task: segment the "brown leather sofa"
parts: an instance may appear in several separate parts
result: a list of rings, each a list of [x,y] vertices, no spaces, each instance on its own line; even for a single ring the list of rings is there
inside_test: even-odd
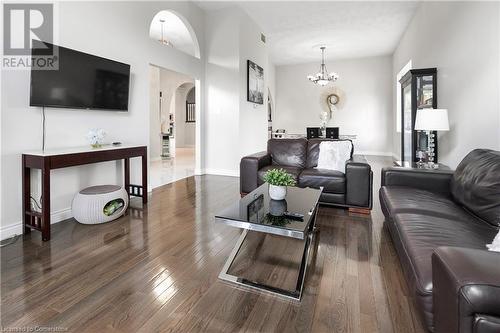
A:
[[[368,210],[372,208],[372,191],[373,175],[370,166],[362,156],[353,155],[354,147],[351,152],[351,158],[346,163],[346,173],[332,170],[316,169],[319,153],[319,146],[322,141],[334,141],[330,139],[301,139],[269,139],[266,151],[243,157],[240,164],[240,190],[242,195],[249,193],[264,183],[263,176],[269,169],[282,168],[294,177],[299,187],[307,187],[318,188],[323,185],[323,192],[320,198],[320,203],[337,206]]]
[[[407,281],[428,330],[441,333],[464,332],[484,333],[489,332],[500,332],[500,253],[486,251],[486,244],[491,243],[500,228],[500,152],[483,149],[477,149],[468,154],[454,172],[432,171],[398,168],[387,168],[382,171],[382,186],[379,193],[381,206]]]

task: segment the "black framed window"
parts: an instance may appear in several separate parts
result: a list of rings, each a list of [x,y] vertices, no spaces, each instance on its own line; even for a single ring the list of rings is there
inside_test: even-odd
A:
[[[196,119],[195,118],[195,103],[193,103],[186,101],[186,123],[194,123]]]

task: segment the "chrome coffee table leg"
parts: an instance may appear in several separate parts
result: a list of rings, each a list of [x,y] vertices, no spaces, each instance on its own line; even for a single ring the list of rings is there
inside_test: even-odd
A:
[[[307,236],[306,236],[304,249],[300,266],[299,273],[295,290],[291,291],[263,284],[240,277],[229,274],[228,272],[246,237],[249,230],[244,229],[235,246],[231,252],[222,270],[219,275],[219,279],[255,290],[272,294],[296,301],[300,301],[303,293],[308,261],[310,256],[311,249],[313,246],[316,234],[318,230],[315,226],[316,215],[314,217]]]

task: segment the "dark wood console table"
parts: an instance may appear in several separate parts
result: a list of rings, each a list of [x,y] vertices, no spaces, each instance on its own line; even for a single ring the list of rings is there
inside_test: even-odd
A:
[[[94,148],[87,147],[70,149],[55,151],[47,151],[27,152],[22,155],[22,179],[23,187],[22,202],[23,210],[23,234],[29,234],[32,228],[41,232],[43,241],[50,241],[50,170],[55,169],[115,160],[124,160],[124,187],[130,196],[142,197],[142,203],[147,203],[147,146],[119,145],[117,146],[107,145],[100,148]],[[40,212],[32,210],[31,205],[31,169],[40,169],[42,174],[41,187],[42,196]],[[130,158],[141,157],[142,161],[142,185],[138,185],[130,184]]]

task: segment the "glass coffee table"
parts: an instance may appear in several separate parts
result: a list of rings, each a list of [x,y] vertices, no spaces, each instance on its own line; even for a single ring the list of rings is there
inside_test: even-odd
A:
[[[268,184],[264,184],[259,187],[219,213],[215,217],[215,222],[242,229],[242,233],[219,275],[219,279],[257,290],[267,292],[294,300],[300,301],[302,295],[309,257],[317,229],[315,223],[318,204],[322,189],[288,187],[285,200],[277,201],[270,199],[268,192]],[[257,232],[300,240],[303,248],[296,286],[293,290],[287,290],[261,283],[250,279],[229,274],[230,269],[249,231]]]

